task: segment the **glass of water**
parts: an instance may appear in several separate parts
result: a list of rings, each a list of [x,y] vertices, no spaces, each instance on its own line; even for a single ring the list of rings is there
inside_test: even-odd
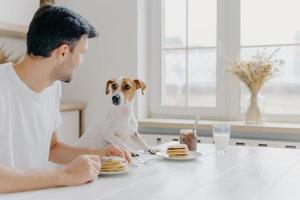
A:
[[[214,125],[213,128],[213,136],[215,144],[216,152],[219,153],[225,153],[223,152],[227,151],[228,146],[230,137],[230,125]]]

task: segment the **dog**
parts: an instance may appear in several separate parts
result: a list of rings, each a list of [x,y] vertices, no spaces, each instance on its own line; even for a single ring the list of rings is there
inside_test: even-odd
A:
[[[128,144],[129,140],[132,140],[147,153],[155,154],[158,150],[149,146],[144,140],[138,131],[138,125],[133,111],[135,95],[137,90],[141,90],[141,91],[144,96],[144,90],[146,89],[146,85],[143,81],[129,77],[120,77],[116,79],[111,79],[107,81],[105,91],[106,95],[112,93],[112,107],[103,119],[99,120],[91,126],[91,128],[85,133],[83,135],[75,145],[76,146],[97,148],[104,147],[109,144],[116,145],[130,152],[134,156],[139,156]]]

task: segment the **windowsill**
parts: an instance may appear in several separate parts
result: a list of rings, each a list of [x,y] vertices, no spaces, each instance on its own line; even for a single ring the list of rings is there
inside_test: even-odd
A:
[[[300,134],[300,124],[292,123],[275,123],[265,122],[261,124],[250,125],[245,123],[241,121],[218,121],[204,120],[200,120],[198,124],[198,128],[207,130],[211,129],[213,125],[218,124],[226,124],[231,125],[231,130],[238,132],[250,132],[277,133],[296,134]],[[192,128],[195,120],[179,119],[165,119],[149,118],[144,119],[139,119],[138,122],[140,128],[154,128],[171,129]]]

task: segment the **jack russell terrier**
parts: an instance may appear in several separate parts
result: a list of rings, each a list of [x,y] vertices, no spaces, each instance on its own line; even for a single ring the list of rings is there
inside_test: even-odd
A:
[[[87,147],[91,147],[96,148],[103,147],[109,144],[113,144],[118,146],[130,152],[131,152],[132,156],[138,156],[138,154],[130,147],[128,145],[129,140],[131,139],[140,147],[146,152],[153,154],[159,151],[151,147],[147,144],[141,136],[138,131],[138,125],[133,111],[134,103],[134,99],[136,90],[141,89],[143,96],[146,86],[141,80],[135,79],[128,77],[120,77],[117,79],[112,79],[107,81],[106,86],[106,95],[108,95],[111,91],[112,95],[112,102],[113,106],[105,116],[102,120],[99,120],[92,125],[90,129],[83,135],[75,145],[76,146]]]

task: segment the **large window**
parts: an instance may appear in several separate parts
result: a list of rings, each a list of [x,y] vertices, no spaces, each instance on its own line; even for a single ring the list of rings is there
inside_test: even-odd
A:
[[[241,0],[241,58],[248,58],[252,55],[259,49],[268,53],[273,51],[278,48],[277,58],[283,59],[286,63],[282,68],[282,72],[279,76],[267,83],[261,92],[259,99],[264,113],[269,114],[300,114],[300,22],[299,1],[297,0]],[[241,99],[242,111],[245,110],[246,102],[249,97],[245,88],[242,88]]]
[[[238,57],[245,59],[251,58],[258,50],[269,53],[280,47],[276,57],[285,61],[281,74],[266,84],[260,94],[259,102],[266,120],[273,121],[299,121],[300,112],[300,13],[297,9],[299,4],[297,0],[207,0],[153,0],[151,4],[151,26],[152,30],[151,35],[151,78],[152,82],[151,97],[151,116],[171,116],[192,117],[198,114],[201,118],[210,119],[241,120],[250,98],[247,89],[227,71],[228,62]],[[161,11],[158,15],[157,10]]]
[[[161,51],[162,63],[161,62],[162,70],[161,104],[167,106],[216,107],[216,40],[217,42],[216,31],[217,27],[216,23],[217,11],[216,0],[163,0],[162,18],[163,22],[162,31],[162,47]]]

